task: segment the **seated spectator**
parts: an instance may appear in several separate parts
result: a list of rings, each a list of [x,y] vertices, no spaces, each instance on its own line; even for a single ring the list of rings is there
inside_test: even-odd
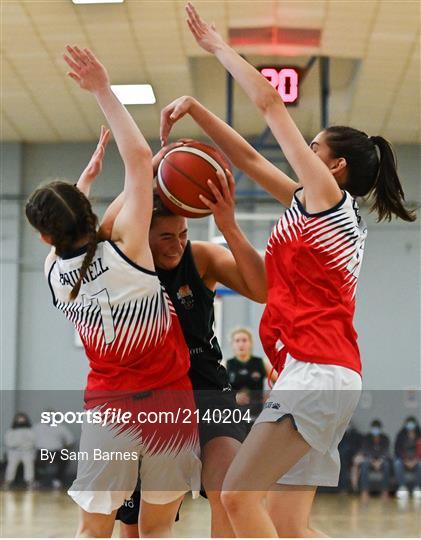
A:
[[[417,453],[417,448],[421,442],[421,429],[415,417],[411,416],[405,420],[404,425],[398,434],[395,443],[395,450],[394,471],[396,480],[398,487],[396,494],[397,497],[403,499],[408,498],[409,492],[405,471],[413,471],[415,478],[415,482],[412,493],[414,498],[421,499],[421,461]]]
[[[361,447],[362,441],[362,435],[354,426],[351,421],[338,447],[341,464],[339,482],[338,486],[340,490],[351,490],[351,482],[350,473],[354,459]]]
[[[4,443],[6,448],[7,458],[7,465],[5,475],[5,487],[9,488],[16,476],[17,469],[20,463],[23,463],[24,479],[28,487],[32,489],[34,480],[35,441],[35,437],[29,417],[26,413],[20,412],[15,415],[10,429],[7,430],[4,437]]]
[[[58,490],[65,482],[65,476],[68,460],[62,459],[61,454],[61,450],[69,448],[74,442],[74,437],[67,427],[63,424],[53,427],[49,424],[43,423],[39,423],[34,426],[35,439],[37,452],[37,463],[38,467],[47,465],[52,472],[52,486]],[[45,449],[54,452],[52,462],[42,462],[40,458],[41,453],[41,449]],[[50,409],[49,412],[55,412]]]
[[[359,463],[361,497],[363,501],[367,501],[369,497],[370,477],[370,472],[375,471],[381,473],[381,485],[382,497],[387,500],[388,494],[390,478],[390,460],[389,451],[390,443],[389,439],[382,431],[383,426],[380,420],[373,420],[371,424],[369,433],[364,438],[362,444],[361,453],[355,457]]]
[[[264,381],[270,374],[271,366],[260,357],[253,356],[253,337],[251,331],[245,328],[237,328],[231,334],[231,341],[234,357],[227,360],[227,369],[229,381],[233,389],[237,392],[236,397],[237,403],[243,412],[250,411],[251,423],[248,424],[248,428],[251,429],[252,424],[261,411],[263,406],[264,396]]]

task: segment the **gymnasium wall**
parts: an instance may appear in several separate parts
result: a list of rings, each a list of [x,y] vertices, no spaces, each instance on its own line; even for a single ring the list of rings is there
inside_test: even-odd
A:
[[[42,390],[75,390],[83,388],[88,370],[82,349],[75,346],[73,329],[66,319],[53,308],[48,287],[43,275],[43,262],[48,248],[40,242],[23,217],[23,203],[15,200],[16,195],[27,196],[42,180],[55,178],[58,170],[61,177],[75,181],[93,151],[93,144],[4,144],[2,148],[2,193],[1,310],[1,389]],[[420,346],[421,324],[420,308],[421,298],[420,215],[415,225],[399,222],[377,225],[364,208],[362,214],[370,226],[363,268],[360,278],[356,321],[364,367],[364,386],[369,391],[421,388],[421,355]],[[226,357],[231,354],[228,336],[230,328],[239,325],[247,325],[255,331],[255,352],[262,353],[257,333],[262,307],[235,295],[223,299],[223,327],[222,344]],[[421,201],[420,163],[420,146],[399,146],[396,150],[408,200]],[[113,197],[122,187],[122,164],[114,145],[110,143],[102,175],[93,190],[93,196]],[[384,411],[383,419],[394,432],[405,414],[405,406],[403,400],[397,400],[393,419],[388,413],[389,393],[374,391],[376,411]],[[257,248],[263,249],[274,221],[242,223],[242,227]],[[190,238],[208,240],[207,220],[190,221]],[[276,204],[259,204],[254,211],[279,214],[283,208]],[[3,400],[4,411],[25,405],[25,397]],[[243,178],[237,190],[251,189],[253,185]],[[43,403],[44,407],[60,407],[60,403]],[[104,210],[104,204],[94,204],[99,214]]]

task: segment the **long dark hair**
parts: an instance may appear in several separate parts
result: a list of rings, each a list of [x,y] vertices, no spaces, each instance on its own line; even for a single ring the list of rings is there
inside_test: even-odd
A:
[[[378,221],[386,220],[390,221],[393,215],[407,221],[415,221],[416,217],[414,211],[407,210],[404,206],[404,193],[397,172],[397,161],[391,145],[387,140],[380,136],[368,137],[366,133],[350,127],[340,126],[332,126],[324,130],[327,136],[326,141],[334,158],[342,157],[346,159],[348,170],[348,178],[345,187],[353,197],[372,195],[374,200],[370,210],[377,213]]]
[[[12,423],[11,428],[14,429],[24,428],[28,428],[32,427],[32,425],[29,417],[26,413],[22,412],[17,412],[14,417]],[[21,417],[23,420],[21,423],[19,420]]]
[[[49,236],[58,256],[62,256],[67,252],[74,250],[75,244],[83,238],[87,237],[87,250],[80,271],[80,275],[70,294],[70,299],[74,300],[78,295],[82,281],[94,256],[98,242],[97,231],[98,220],[92,209],[90,202],[77,187],[63,181],[55,181],[37,189],[27,201],[25,211],[28,221],[41,233]]]

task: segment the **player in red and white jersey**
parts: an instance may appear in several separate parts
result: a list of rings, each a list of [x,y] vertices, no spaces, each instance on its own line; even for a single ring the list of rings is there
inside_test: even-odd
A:
[[[169,536],[182,498],[187,491],[200,489],[200,463],[194,400],[188,375],[189,353],[174,309],[155,272],[148,236],[152,212],[152,153],[145,139],[127,111],[112,92],[106,69],[89,50],[68,46],[64,58],[71,69],[70,75],[81,87],[93,94],[109,123],[125,166],[124,203],[114,222],[110,241],[99,241],[97,219],[86,196],[76,187],[64,182],[53,182],[38,189],[30,196],[26,206],[26,216],[45,242],[53,246],[44,266],[55,306],[62,311],[75,326],[84,344],[90,367],[85,395],[87,411],[81,438],[77,477],[68,492],[81,508],[78,536],[111,537],[117,508],[132,494],[137,481],[139,466],[142,483],[141,536]],[[100,144],[106,142],[107,135],[103,131]]]
[[[266,253],[268,300],[260,330],[263,345],[271,361],[281,373],[262,412],[229,469],[224,482],[222,499],[237,537],[305,537],[326,536],[309,527],[309,517],[317,485],[337,485],[340,464],[337,448],[358,401],[361,388],[361,364],[353,322],[356,282],[360,268],[366,231],[358,213],[356,197],[371,194],[374,200],[372,209],[378,214],[379,221],[396,216],[411,222],[416,217],[404,207],[404,195],[396,170],[396,164],[390,144],[380,136],[370,137],[356,129],[340,126],[325,129],[308,145],[287,111],[278,93],[266,79],[225,43],[214,27],[203,21],[190,2],[187,7],[188,25],[199,45],[215,56],[237,81],[262,114],[299,180],[298,184],[263,158],[242,139],[196,103],[181,100],[175,104],[172,121],[189,112],[235,164],[289,209],[274,228]]]
[[[343,366],[361,374],[361,365],[356,332],[353,325],[356,286],[363,256],[366,233],[366,225],[360,216],[356,202],[349,193],[344,191],[340,201],[329,210],[309,214],[300,199],[304,189],[300,188],[294,194],[291,206],[274,226],[266,251],[266,269],[270,285],[267,306],[260,322],[260,334],[263,345],[276,370],[281,373],[288,353],[297,360]]]
[[[102,390],[108,395],[110,391],[138,391],[164,387],[182,378],[189,369],[188,353],[174,308],[154,270],[141,267],[126,256],[117,243],[110,241],[102,241],[97,244],[95,254],[82,281],[77,298],[70,302],[69,295],[77,281],[87,247],[55,257],[49,270],[48,277],[55,307],[61,310],[75,326],[82,340],[90,365],[85,395],[88,402],[93,393],[97,400]]]

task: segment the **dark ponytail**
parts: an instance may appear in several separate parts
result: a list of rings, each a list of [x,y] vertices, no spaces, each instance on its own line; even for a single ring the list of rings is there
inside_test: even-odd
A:
[[[345,187],[353,197],[364,197],[372,194],[374,201],[370,210],[376,212],[378,216],[378,221],[386,220],[390,221],[393,215],[407,221],[415,221],[415,212],[407,210],[404,206],[404,193],[397,172],[397,163],[390,143],[380,136],[368,137],[366,133],[350,127],[340,126],[331,126],[325,130],[327,143],[334,158],[344,157],[347,163],[348,175]]]
[[[70,292],[70,299],[73,300],[78,296],[82,282],[91,263],[95,254],[98,241],[98,233],[97,229],[98,221],[97,217],[93,212],[89,200],[78,190],[84,200],[81,199],[81,203],[84,207],[86,223],[86,236],[88,237],[87,250],[81,266],[79,278]]]
[[[28,221],[41,233],[50,237],[52,244],[55,248],[57,255],[61,256],[67,252],[74,250],[74,245],[83,238],[87,238],[87,250],[83,261],[78,280],[70,292],[70,299],[74,301],[80,290],[81,284],[92,261],[96,250],[98,239],[97,227],[98,221],[89,201],[78,188],[65,182],[56,181],[38,189],[28,199],[25,210]]]
[[[372,208],[378,215],[378,221],[385,219],[391,222],[392,214],[406,221],[415,221],[416,217],[414,211],[409,211],[403,206],[404,198],[404,192],[397,173],[397,162],[396,157],[390,144],[387,140],[380,136],[373,136],[369,138],[379,150],[379,166],[375,181],[373,191],[374,201]]]

